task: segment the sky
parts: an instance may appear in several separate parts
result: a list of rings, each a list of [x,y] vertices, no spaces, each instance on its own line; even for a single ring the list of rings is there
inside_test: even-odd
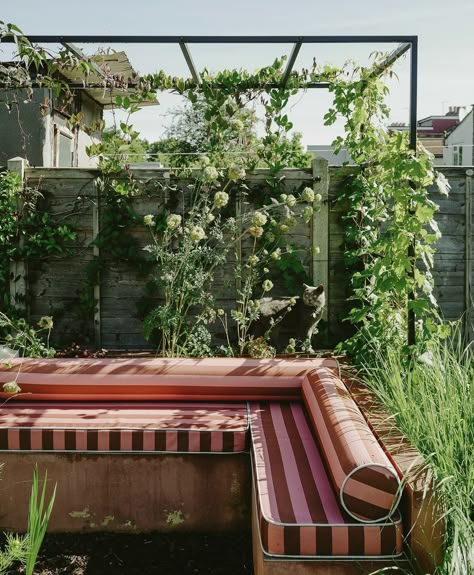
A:
[[[46,4],[33,0],[0,0],[0,20],[15,23],[26,34],[97,34],[159,35],[419,35],[419,93],[418,118],[447,112],[450,106],[471,106],[474,102],[474,0],[238,0],[113,0],[48,0]],[[245,68],[252,70],[272,62],[274,58],[291,52],[291,45],[189,45],[197,69]],[[296,130],[303,133],[303,144],[328,145],[341,130],[341,124],[331,128],[323,126],[322,118],[331,102],[330,95],[322,90],[311,90],[292,99],[289,113]],[[114,45],[114,49],[125,49],[134,68],[143,74],[161,69],[174,75],[189,75],[178,45]],[[351,45],[306,45],[301,49],[295,68],[310,67],[314,56],[319,63],[340,65],[348,59],[367,64],[370,53],[375,50],[387,50],[387,45]],[[151,142],[158,139],[169,122],[168,110],[180,103],[175,95],[161,95],[161,106],[146,109],[137,114],[133,124]],[[408,122],[409,86],[409,64],[406,58],[394,68],[399,78],[389,83],[390,95],[388,102],[392,110],[391,121]],[[92,53],[97,46],[80,45],[87,53]]]

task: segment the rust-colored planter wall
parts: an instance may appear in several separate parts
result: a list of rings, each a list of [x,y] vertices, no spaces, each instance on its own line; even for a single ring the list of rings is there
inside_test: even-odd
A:
[[[41,478],[47,468],[50,488],[57,482],[57,495],[48,530],[53,532],[98,531],[198,531],[203,532],[248,529],[250,512],[250,463],[248,454],[184,455],[153,454],[145,455],[125,454],[1,453],[0,460],[5,463],[0,484],[0,529],[24,531],[27,524],[28,502],[34,467],[37,462]]]

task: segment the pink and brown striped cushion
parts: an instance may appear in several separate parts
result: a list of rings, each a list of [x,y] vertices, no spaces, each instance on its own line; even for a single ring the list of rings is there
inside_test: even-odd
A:
[[[43,403],[9,402],[0,407],[0,451],[59,451],[102,452],[240,452],[246,449],[248,426],[247,406],[243,403],[220,404],[216,403],[161,403],[153,402],[128,404],[118,403]]]
[[[331,370],[320,368],[312,372],[304,379],[302,391],[304,401],[334,487],[344,509],[355,519],[365,522],[377,522],[390,517],[398,505],[401,493],[399,478],[395,469],[379,444],[355,402],[343,383]]]
[[[384,523],[368,525],[354,522],[342,508],[333,490],[302,404],[298,402],[272,403],[250,403],[250,419],[254,478],[261,539],[264,552],[273,556],[344,557],[364,558],[371,557],[393,557],[402,553],[402,533],[401,522],[398,516]]]
[[[229,358],[194,359],[161,358],[79,359],[63,358],[45,359],[26,358],[13,360],[11,367],[0,364],[0,399],[9,397],[2,391],[2,384],[15,379],[22,390],[21,394],[15,396],[15,401],[27,400],[54,401],[154,401],[241,401],[265,399],[289,400],[301,397],[302,379],[309,370],[322,365],[335,370],[337,362],[331,359],[297,360]]]

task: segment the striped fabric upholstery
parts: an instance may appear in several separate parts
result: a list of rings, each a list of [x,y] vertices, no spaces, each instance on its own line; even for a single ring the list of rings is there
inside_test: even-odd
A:
[[[402,553],[402,532],[400,518],[396,517],[384,523],[368,525],[354,522],[347,513],[343,511],[332,487],[302,404],[298,402],[250,403],[250,418],[255,491],[261,539],[264,552],[272,556],[341,557],[392,557]]]
[[[181,402],[176,404],[170,403],[67,403],[6,402],[0,409],[0,451],[51,451],[108,452],[240,452],[245,450],[248,431],[247,405],[243,403],[213,404]]]
[[[399,478],[396,471],[374,436],[362,414],[344,384],[331,370],[321,368],[310,372],[303,382],[302,395],[334,487],[345,510],[355,519],[366,522],[380,521],[390,516],[397,507],[401,493]]]
[[[151,359],[124,358],[118,359],[72,359],[68,358],[38,359],[29,358],[13,360],[11,368],[0,364],[0,398],[6,398],[1,385],[15,378],[22,391],[14,400],[79,401],[106,401],[110,400],[137,401],[149,400],[220,401],[240,401],[266,399],[290,400],[301,397],[302,379],[310,369],[320,366],[336,369],[337,362],[331,359],[297,360],[292,361],[275,359],[259,360],[234,358],[190,359],[161,358]]]

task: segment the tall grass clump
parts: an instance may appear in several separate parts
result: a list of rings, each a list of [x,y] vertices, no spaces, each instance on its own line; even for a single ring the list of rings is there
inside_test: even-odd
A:
[[[366,382],[394,417],[398,427],[425,457],[434,475],[437,494],[442,506],[446,528],[445,555],[443,563],[437,573],[445,575],[468,575],[474,573],[474,354],[472,349],[463,347],[460,336],[438,344],[429,352],[407,363],[406,356],[401,349],[379,354],[377,366],[365,369]]]

